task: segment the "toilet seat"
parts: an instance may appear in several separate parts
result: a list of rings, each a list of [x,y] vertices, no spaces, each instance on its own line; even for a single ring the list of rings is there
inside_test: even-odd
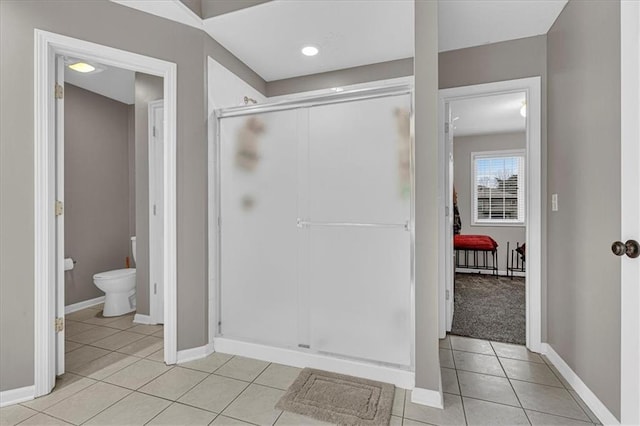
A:
[[[101,280],[113,280],[120,279],[132,276],[135,276],[136,272],[136,268],[127,268],[125,269],[121,269],[108,271],[95,274],[93,278]]]

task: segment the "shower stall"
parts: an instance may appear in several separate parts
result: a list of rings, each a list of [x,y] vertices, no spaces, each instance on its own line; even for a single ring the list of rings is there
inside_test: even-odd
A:
[[[269,104],[229,108],[216,111],[216,149],[218,225],[217,231],[217,325],[214,342],[217,350],[301,366],[310,366],[390,381],[404,387],[412,387],[414,327],[413,302],[413,242],[412,88],[404,86],[347,92]]]

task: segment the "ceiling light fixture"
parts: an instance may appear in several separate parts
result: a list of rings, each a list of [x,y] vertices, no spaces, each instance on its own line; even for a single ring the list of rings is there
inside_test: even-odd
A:
[[[95,71],[96,69],[95,67],[87,63],[83,62],[77,62],[72,64],[68,65],[69,68],[75,71],[82,73],[89,73]]]
[[[340,87],[335,87],[330,90],[333,90],[335,92],[342,92],[344,89]]]
[[[522,106],[520,110],[520,114],[522,117],[526,117],[527,113],[527,108],[526,101],[523,101],[522,104]]]
[[[303,54],[306,56],[314,56],[318,54],[319,52],[318,48],[313,46],[306,46],[301,49],[302,54]]]

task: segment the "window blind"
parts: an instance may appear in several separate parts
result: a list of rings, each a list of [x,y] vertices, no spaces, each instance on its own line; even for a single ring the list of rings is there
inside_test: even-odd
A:
[[[524,152],[509,151],[501,153],[473,153],[473,211],[475,223],[524,223],[525,208],[524,197],[524,169],[525,161]]]

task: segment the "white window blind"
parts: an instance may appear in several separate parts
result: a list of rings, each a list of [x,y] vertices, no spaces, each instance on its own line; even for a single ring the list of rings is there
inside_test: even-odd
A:
[[[524,192],[525,184],[525,155],[523,150],[507,151],[476,153],[472,154],[473,197],[472,201],[474,224],[524,224],[525,216],[525,196]]]

